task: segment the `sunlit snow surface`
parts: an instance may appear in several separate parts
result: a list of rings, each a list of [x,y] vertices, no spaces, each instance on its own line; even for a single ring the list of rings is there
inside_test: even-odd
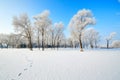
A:
[[[120,49],[108,49],[90,50],[86,50],[83,52],[79,52],[79,50],[73,49],[61,49],[57,51],[58,50],[51,50],[51,49],[43,51],[36,49],[33,50],[35,51],[30,51],[27,49],[0,49],[0,80],[120,80]]]

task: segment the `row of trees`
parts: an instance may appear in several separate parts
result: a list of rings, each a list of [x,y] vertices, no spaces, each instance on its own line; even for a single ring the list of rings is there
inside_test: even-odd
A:
[[[83,48],[90,48],[88,47],[95,48],[93,47],[97,48],[98,46],[98,42],[100,41],[100,37],[98,32],[93,28],[89,28],[87,29],[85,28],[89,25],[94,25],[96,22],[94,17],[91,11],[90,10],[82,9],[84,10],[79,10],[72,18],[70,21],[69,26],[71,34],[69,38],[66,38],[63,32],[64,30],[64,24],[61,22],[60,22],[53,24],[51,19],[49,18],[50,12],[47,10],[44,11],[40,13],[40,14],[33,17],[34,21],[35,22],[31,22],[27,14],[22,14],[19,16],[14,16],[13,19],[13,25],[16,33],[7,35],[5,34],[0,34],[0,45],[2,46],[6,45],[14,48],[15,47],[25,47],[25,46],[30,48],[31,51],[33,47],[37,47],[40,49],[41,46],[43,51],[45,47],[47,47],[56,48],[57,46],[57,50],[60,47],[80,47],[80,51],[83,51]],[[107,39],[108,42],[111,39]]]
[[[75,34],[70,35],[72,36],[70,37],[66,39],[66,38],[63,33],[61,35],[62,29],[58,29],[56,26],[54,29],[54,33],[53,30],[51,34],[50,32],[48,33],[44,33],[46,34],[44,40],[44,47],[51,47],[53,49],[57,48],[58,49],[60,47],[64,47],[64,48],[68,47],[75,48],[79,47],[79,42],[77,38],[74,37],[77,37],[73,35]],[[1,37],[0,41],[1,45],[0,43],[1,48],[6,46],[7,47],[18,48],[22,47],[20,48],[29,47],[31,49],[29,45],[30,44],[28,39],[26,39],[28,38],[20,35],[22,34],[0,34],[0,39]],[[85,31],[85,35],[82,38],[83,47],[86,48],[92,47],[90,48],[98,47],[98,44],[95,44],[99,42],[99,41],[97,42],[95,41],[100,39],[95,37],[97,37],[95,33],[94,35],[94,31],[97,32],[92,28],[90,28]],[[42,48],[42,36],[38,35],[36,35],[37,33],[33,35],[32,38],[32,47],[38,47],[40,49],[41,46]],[[92,33],[93,31],[93,34],[89,34],[88,36],[88,33]],[[57,24],[59,24],[58,22]],[[99,35],[98,36],[99,38]]]
[[[42,46],[42,50],[44,50],[44,47],[48,46],[49,44],[52,48],[56,46],[58,47],[60,43],[60,42],[64,36],[63,32],[64,28],[64,24],[61,22],[56,23],[53,25],[52,26],[52,22],[50,18],[49,19],[49,14],[50,14],[48,10],[46,10],[44,11],[38,15],[33,17],[34,19],[34,25],[32,25],[28,16],[26,15],[28,14],[23,14],[18,17],[19,16],[15,16],[13,19],[13,24],[18,35],[20,35],[25,38],[26,38],[28,42],[28,46],[30,49],[31,51],[32,49],[32,47],[33,41],[37,41],[37,46],[40,50],[40,42]]]
[[[2,48],[6,47],[7,49],[8,47],[15,48],[22,48],[29,47],[28,44],[28,40],[22,36],[17,34],[0,34],[0,47]],[[52,35],[48,35],[51,37],[46,38],[49,40],[45,41],[45,47],[49,47],[53,48],[58,47],[56,48],[61,47],[65,47],[63,48],[69,47],[74,48],[79,47],[79,42],[77,38],[76,39],[73,33],[71,36],[71,38],[70,36],[67,40],[62,34],[61,39],[61,41],[57,40],[57,42],[53,37],[52,39]],[[89,28],[85,30],[84,35],[82,38],[83,48],[96,48],[101,46],[103,46],[99,44],[100,38],[99,33],[97,31],[96,32],[94,28]],[[112,40],[112,39],[115,34],[115,32],[112,32],[106,39],[106,48],[109,48],[109,43],[110,45],[110,47],[117,48],[119,48],[120,46],[120,41],[118,40]],[[38,40],[40,41],[38,45],[38,41],[37,36],[34,35],[34,38],[32,38],[32,46],[34,47],[38,47],[40,49],[41,46],[42,48],[41,44],[41,42],[42,44],[41,39]],[[56,46],[58,42],[59,42],[59,46]],[[52,43],[55,41],[57,43]],[[51,34],[53,34],[52,32]]]

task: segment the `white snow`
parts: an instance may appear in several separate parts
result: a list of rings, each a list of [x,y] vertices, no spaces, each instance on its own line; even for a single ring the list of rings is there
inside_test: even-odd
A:
[[[68,49],[52,50],[40,51],[36,49],[34,51],[30,51],[27,49],[0,49],[0,80],[120,80],[120,50],[115,49],[101,50],[86,50],[83,52],[79,52],[79,50],[72,49]]]

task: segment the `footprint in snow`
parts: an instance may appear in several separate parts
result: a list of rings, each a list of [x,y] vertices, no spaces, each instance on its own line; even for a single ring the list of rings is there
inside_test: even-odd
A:
[[[25,71],[29,69],[25,68],[24,71]]]
[[[18,76],[21,76],[22,74],[23,73],[19,73]]]
[[[31,61],[30,66],[31,68],[33,63]]]
[[[29,66],[32,67],[32,64]]]

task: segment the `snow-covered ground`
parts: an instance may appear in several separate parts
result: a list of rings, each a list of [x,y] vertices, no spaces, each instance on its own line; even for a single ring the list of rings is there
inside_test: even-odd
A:
[[[52,50],[40,51],[36,49],[34,51],[30,51],[27,49],[0,49],[0,80],[120,80],[120,50],[118,49],[114,49],[104,50],[106,49],[98,50],[87,50],[83,52],[79,52],[79,50],[71,49],[60,49],[59,51],[55,50]]]

